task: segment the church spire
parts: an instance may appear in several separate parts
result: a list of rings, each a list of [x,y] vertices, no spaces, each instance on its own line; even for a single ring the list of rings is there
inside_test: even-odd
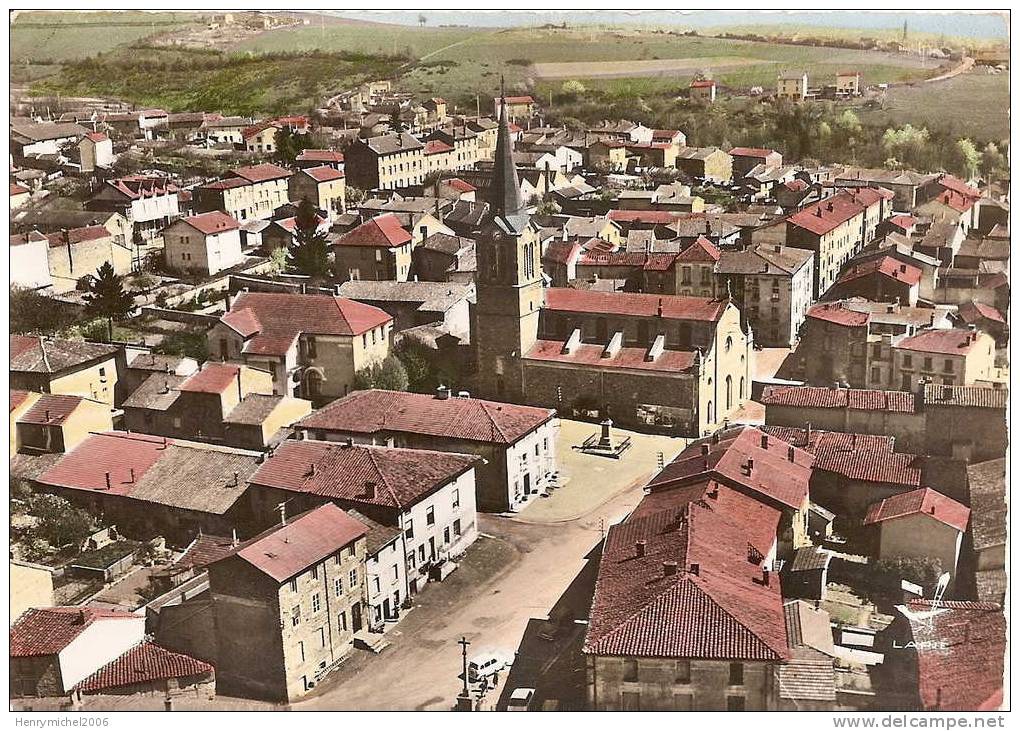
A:
[[[494,160],[493,175],[489,193],[492,216],[507,217],[523,215],[525,208],[520,189],[519,180],[513,158],[513,145],[510,135],[505,97],[504,84],[501,76],[499,126]]]

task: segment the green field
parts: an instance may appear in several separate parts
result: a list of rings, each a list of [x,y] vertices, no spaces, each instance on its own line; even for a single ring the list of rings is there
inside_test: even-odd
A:
[[[405,26],[350,23],[342,25],[327,25],[323,28],[311,26],[273,30],[235,45],[236,50],[260,53],[316,50],[335,51],[349,51],[390,55],[405,54],[412,58],[419,58],[426,55],[479,34],[478,30],[467,28],[421,28]]]
[[[34,94],[95,95],[128,100],[139,106],[164,108],[169,111],[216,111],[225,114],[255,115],[262,113],[307,112],[326,94],[393,73],[398,62],[374,56],[359,54],[324,53],[255,55],[225,54],[220,52],[131,46],[116,50],[95,58],[64,65],[59,74],[34,83],[31,88]]]
[[[889,90],[884,108],[866,113],[862,119],[879,121],[886,120],[897,125],[908,123],[933,129],[953,129],[960,135],[980,139],[1005,140],[1009,135],[1009,73],[989,74],[982,69],[947,80],[934,83],[896,87]]]
[[[188,13],[147,13],[127,11],[90,13],[70,12],[24,12],[17,15],[11,26],[10,40],[11,68],[46,62],[59,62],[87,58],[139,40],[154,34],[174,29],[193,22],[197,15]]]

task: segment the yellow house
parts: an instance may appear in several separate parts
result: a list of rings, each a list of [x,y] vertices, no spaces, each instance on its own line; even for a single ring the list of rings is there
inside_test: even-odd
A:
[[[920,489],[891,496],[871,505],[864,520],[865,526],[877,526],[878,533],[877,548],[878,558],[883,559],[903,557],[920,558],[939,558],[943,570],[955,575],[963,537],[969,521],[970,509],[955,500],[929,488]]]
[[[332,167],[324,165],[300,170],[289,179],[289,192],[291,201],[309,200],[318,209],[326,212],[327,218],[332,219],[344,212],[346,207],[346,186],[344,173]]]
[[[779,75],[777,82],[777,98],[782,99],[786,99],[797,102],[802,101],[806,98],[808,89],[808,77],[807,73],[788,73]]]
[[[209,353],[225,361],[241,362],[273,373],[273,393],[307,398],[315,402],[329,400],[351,392],[356,372],[380,362],[390,354],[393,318],[378,308],[332,295],[243,292],[236,297],[229,310],[208,333]]]
[[[18,409],[19,415],[15,420],[13,414],[12,451],[23,453],[57,453],[70,451],[93,432],[105,432],[113,429],[113,416],[110,405],[78,396],[54,394],[25,394],[35,398],[25,398],[22,403],[32,403],[28,409]]]
[[[113,406],[118,375],[116,364],[117,346],[91,342],[56,339],[38,336],[10,335],[10,388],[47,393],[73,395],[95,400]]]
[[[12,389],[9,394],[10,408],[10,456],[16,454],[18,450],[18,435],[16,426],[18,419],[30,409],[39,398],[40,394],[28,391],[17,389]]]
[[[122,275],[131,272],[133,257],[129,242],[125,242],[103,225],[91,225],[47,234],[48,243],[47,260],[52,282],[52,292],[61,293],[75,290],[79,279],[87,275],[95,275],[98,268],[109,261],[115,272]]]
[[[10,622],[12,626],[22,613],[29,609],[49,607],[54,605],[52,573],[48,568],[26,562],[11,560],[9,564],[10,570],[9,580],[10,584]]]
[[[253,393],[248,395],[224,418],[225,432],[225,442],[232,446],[251,449],[262,449],[271,444],[278,433],[311,413],[312,409],[312,401],[289,396],[269,395]]]
[[[244,129],[242,135],[246,151],[253,153],[272,153],[277,149],[276,144],[276,135],[279,127],[270,123],[260,123]]]
[[[995,369],[995,339],[984,332],[961,329],[929,329],[900,340],[893,345],[894,357],[892,383],[903,390],[914,390],[918,381],[923,378],[931,384],[950,386],[970,385],[983,380],[992,380]]]

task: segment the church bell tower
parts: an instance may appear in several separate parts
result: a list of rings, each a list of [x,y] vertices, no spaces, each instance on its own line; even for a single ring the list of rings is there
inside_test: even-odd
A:
[[[515,165],[504,94],[501,87],[500,116],[492,179],[488,194],[489,216],[476,242],[477,267],[476,302],[472,312],[472,338],[477,368],[475,387],[480,396],[497,400],[524,402],[522,358],[538,339],[539,314],[544,302],[540,242],[523,200]]]

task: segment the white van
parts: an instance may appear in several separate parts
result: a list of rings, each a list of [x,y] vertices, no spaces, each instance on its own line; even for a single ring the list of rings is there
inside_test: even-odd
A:
[[[506,653],[492,651],[480,653],[470,660],[468,667],[468,682],[477,682],[494,674],[504,669],[512,664],[512,658],[508,657]]]
[[[535,692],[535,688],[516,688],[511,695],[507,705],[507,711],[528,711]]]

